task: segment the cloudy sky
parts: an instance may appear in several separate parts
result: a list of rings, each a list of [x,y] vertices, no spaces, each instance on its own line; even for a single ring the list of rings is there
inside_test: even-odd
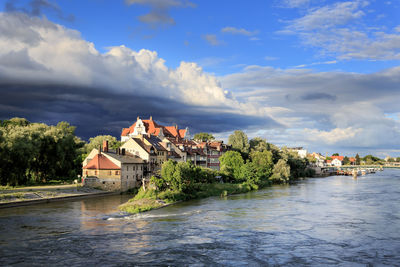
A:
[[[130,126],[138,116],[146,118],[150,116],[161,123],[189,127],[192,134],[201,131],[210,132],[225,140],[234,129],[244,130],[250,137],[260,136],[277,145],[302,146],[311,151],[331,154],[337,152],[346,155],[371,153],[381,157],[400,155],[400,0],[383,1],[275,0],[226,1],[188,0],[95,0],[81,1],[59,0],[5,0],[0,7],[0,120],[16,116],[25,117],[34,122],[56,123],[65,120],[77,126],[77,134],[85,139],[101,134],[120,135],[121,128]]]

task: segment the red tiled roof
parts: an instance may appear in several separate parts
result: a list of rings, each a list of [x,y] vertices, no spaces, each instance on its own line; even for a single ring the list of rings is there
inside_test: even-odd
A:
[[[344,157],[345,156],[331,156],[332,160],[337,159],[340,161],[343,161]]]
[[[96,155],[87,165],[82,168],[85,169],[90,169],[109,170],[119,170],[120,168],[105,156],[100,154],[96,154]]]
[[[349,160],[351,162],[355,162],[356,160],[354,157],[350,157]]]
[[[184,137],[186,133],[186,129],[183,129],[177,130],[176,126],[165,126],[159,125],[154,121],[151,119],[147,120],[142,120],[143,123],[146,129],[146,132],[157,136],[160,132],[162,128],[164,133],[167,137],[169,135],[173,137],[177,137],[182,138]],[[134,132],[134,129],[136,125],[136,122],[133,124],[128,128],[123,128],[121,135],[122,136],[126,136]]]

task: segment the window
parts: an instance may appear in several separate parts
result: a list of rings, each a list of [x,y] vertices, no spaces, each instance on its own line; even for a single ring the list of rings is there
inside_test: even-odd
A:
[[[129,170],[129,166],[126,166],[126,170],[128,171]]]
[[[108,175],[112,175],[112,171],[108,171]]]
[[[119,175],[119,171],[115,171],[115,175]]]
[[[96,176],[97,174],[97,170],[96,169],[94,173],[95,173]]]
[[[86,176],[88,176],[88,171],[86,171]]]

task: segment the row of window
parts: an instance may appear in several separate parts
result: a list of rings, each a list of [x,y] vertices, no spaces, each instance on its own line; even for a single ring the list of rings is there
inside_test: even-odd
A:
[[[135,170],[139,170],[142,171],[143,169],[142,165],[136,166],[135,164],[132,168],[132,170],[137,171]],[[129,165],[127,165],[126,168],[127,171],[129,171]]]

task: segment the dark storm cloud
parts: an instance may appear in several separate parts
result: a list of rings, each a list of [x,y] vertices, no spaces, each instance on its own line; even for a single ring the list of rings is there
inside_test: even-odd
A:
[[[75,17],[71,14],[67,15],[65,15],[58,5],[47,0],[33,0],[29,2],[26,6],[17,6],[18,1],[16,0],[10,0],[5,3],[4,8],[5,12],[22,12],[27,14],[31,16],[42,16],[43,14],[43,10],[48,10],[54,13],[61,19],[68,21],[74,21]]]
[[[251,126],[260,125],[260,118],[251,116],[233,114],[220,111],[209,112],[199,107],[186,105],[176,101],[162,98],[139,96],[131,94],[118,94],[105,90],[94,88],[65,86],[61,85],[35,85],[9,84],[0,84],[0,119],[6,119],[17,116],[24,117],[33,122],[42,122],[54,125],[60,121],[66,121],[73,125],[77,126],[76,134],[85,139],[102,134],[109,134],[119,137],[123,127],[128,127],[135,121],[137,116],[147,118],[151,116],[160,123],[168,125],[178,124],[179,128],[189,127],[191,133],[202,131],[209,132],[221,132],[239,129],[244,129]],[[271,119],[263,118],[262,125],[277,126],[276,122]]]
[[[305,94],[300,98],[303,100],[325,100],[334,101],[338,98],[336,96],[325,93],[314,92]]]

